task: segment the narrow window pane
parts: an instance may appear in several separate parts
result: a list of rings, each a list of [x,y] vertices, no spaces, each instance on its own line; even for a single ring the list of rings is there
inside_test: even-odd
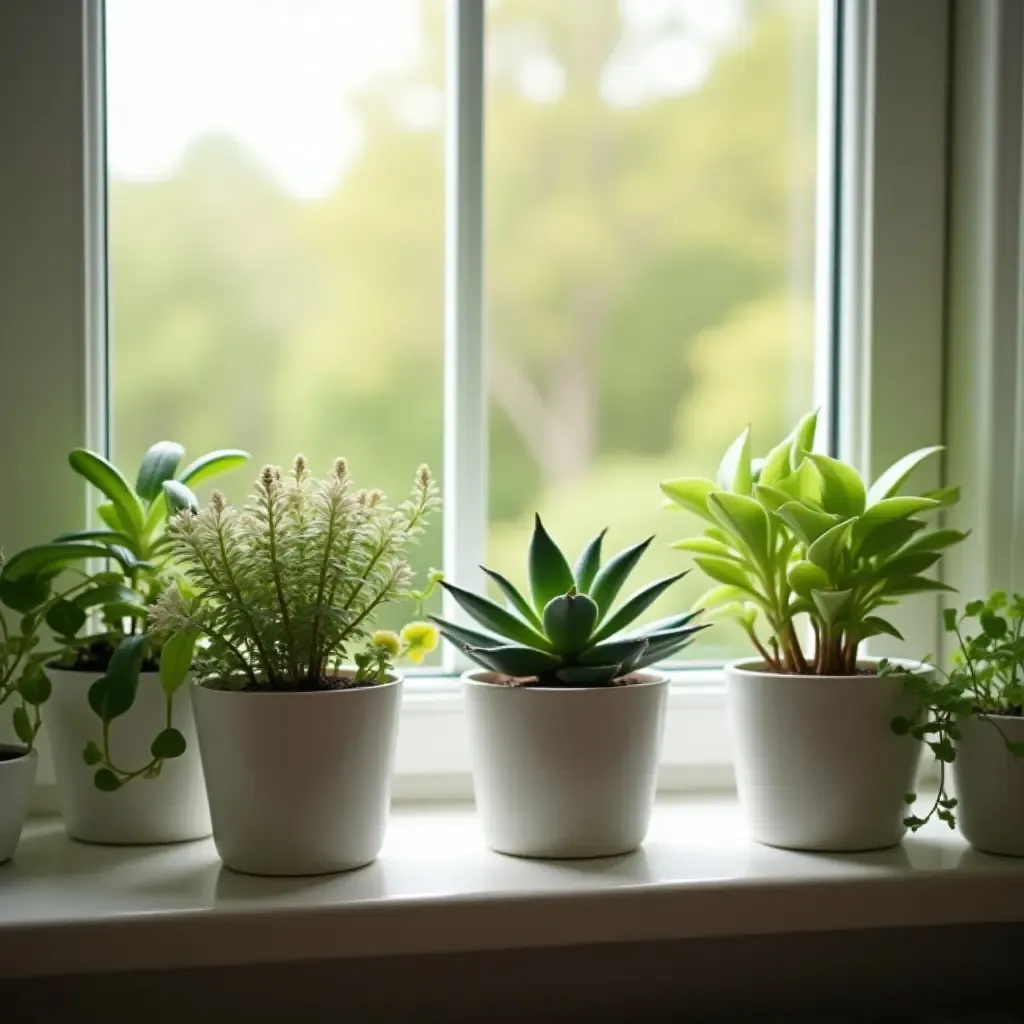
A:
[[[335,455],[348,456],[357,483],[384,488],[392,499],[404,498],[419,462],[428,461],[439,476],[442,447],[444,5],[438,0],[377,0],[372,5],[320,0],[107,0],[107,24],[113,456],[130,473],[155,439],[179,439],[191,457],[215,446],[248,448],[254,464],[219,484],[234,499],[243,499],[262,463],[286,464],[301,450],[317,473],[327,472]],[[440,522],[412,558],[419,572],[440,563]],[[384,616],[392,626],[414,613],[409,604]]]
[[[490,348],[489,563],[520,581],[535,509],[571,557],[595,531],[607,525],[609,551],[658,534],[633,581],[636,585],[690,566],[690,556],[668,549],[669,542],[700,529],[694,518],[660,509],[659,480],[694,475],[712,477],[729,442],[749,423],[760,455],[812,404],[816,137],[817,0],[566,0],[556,3],[504,0],[489,5],[486,122],[487,329]],[[744,637],[724,625],[687,652],[695,658],[725,658],[748,652]],[[709,586],[696,570],[649,612],[648,619],[686,608]]]

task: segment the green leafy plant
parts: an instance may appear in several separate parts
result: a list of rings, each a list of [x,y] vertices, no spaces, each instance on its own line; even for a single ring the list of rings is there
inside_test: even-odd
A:
[[[938,792],[930,809],[922,816],[909,813],[904,823],[915,832],[934,816],[955,828],[956,800],[947,791],[947,767],[956,760],[956,743],[961,737],[959,723],[966,715],[976,715],[998,732],[1008,752],[1015,757],[1024,757],[1024,742],[1010,741],[999,724],[999,718],[1024,716],[1024,595],[994,590],[987,599],[970,601],[962,614],[949,607],[942,612],[945,631],[956,637],[957,646],[949,673],[937,668],[932,678],[915,674],[905,675],[905,686],[916,696],[926,711],[917,722],[900,716],[891,725],[896,734],[911,734],[925,741],[938,761],[940,774]],[[879,670],[889,675],[904,675],[898,667],[884,662]],[[906,802],[913,805],[917,794],[907,793]]]
[[[591,540],[572,569],[537,515],[529,551],[530,601],[502,574],[483,568],[509,601],[507,607],[446,582],[440,584],[470,616],[489,632],[469,629],[437,616],[431,616],[443,635],[479,665],[506,678],[533,685],[563,687],[608,686],[636,671],[683,650],[703,626],[691,624],[697,612],[671,616],[629,633],[621,633],[686,573],[665,577],[637,591],[614,611],[613,605],[626,580],[654,538],[625,549],[602,566],[601,553],[605,530]]]
[[[944,549],[965,539],[966,533],[949,529],[927,529],[926,516],[959,500],[956,487],[911,497],[899,493],[911,471],[942,448],[923,448],[900,459],[868,487],[854,468],[836,459],[813,452],[818,413],[805,415],[791,434],[760,460],[752,459],[748,427],[726,451],[715,480],[686,477],[661,484],[667,503],[695,514],[708,523],[702,535],[677,542],[672,547],[692,553],[696,564],[715,584],[695,606],[734,619],[746,633],[769,672],[830,675],[856,675],[861,643],[883,633],[901,638],[898,629],[880,613],[910,594],[953,589],[924,575],[939,560]],[[806,653],[797,622],[804,615],[813,629],[814,649]]]
[[[344,459],[338,459],[326,480],[311,480],[303,456],[297,456],[288,477],[275,467],[266,467],[257,482],[254,496],[244,508],[233,507],[218,493],[204,511],[183,510],[168,525],[174,553],[184,570],[185,582],[166,591],[152,610],[150,631],[165,640],[160,681],[170,697],[183,683],[192,665],[206,685],[262,691],[304,691],[373,684],[385,680],[395,653],[381,636],[373,643],[374,618],[389,601],[426,596],[411,590],[412,575],[404,553],[421,535],[438,503],[436,486],[426,465],[418,470],[411,498],[394,508],[379,490],[355,490]],[[358,665],[354,674],[341,670],[350,657]]]
[[[51,542],[27,548],[10,559],[0,573],[0,598],[8,607],[43,621],[54,636],[55,646],[45,657],[64,667],[89,669],[105,673],[89,690],[89,703],[101,722],[100,742],[90,742],[82,754],[86,764],[96,768],[95,780],[98,788],[112,790],[133,777],[158,775],[163,762],[180,744],[171,721],[171,701],[167,701],[167,737],[154,747],[149,763],[133,769],[116,764],[110,748],[110,724],[133,706],[142,668],[158,666],[162,653],[144,631],[151,606],[178,576],[166,524],[169,514],[183,508],[199,508],[193,486],[247,462],[248,453],[237,450],[214,450],[177,471],[185,450],[175,442],[163,441],[152,446],[142,460],[134,487],[107,458],[85,449],[74,449],[69,456],[70,467],[105,496],[95,510],[103,526],[62,535]],[[53,591],[56,579],[72,579],[55,597]]]

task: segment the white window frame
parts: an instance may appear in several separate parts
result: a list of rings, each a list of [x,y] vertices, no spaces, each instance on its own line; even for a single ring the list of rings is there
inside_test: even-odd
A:
[[[949,72],[951,7],[947,0],[822,0],[823,59],[837,51],[841,103],[834,132],[821,132],[818,271],[822,281],[836,280],[836,257],[843,269],[839,288],[818,288],[820,353],[816,384],[841,453],[871,474],[909,449],[944,437],[948,109]],[[0,535],[10,551],[66,527],[69,504],[87,515],[87,497],[64,467],[64,454],[76,444],[106,445],[105,169],[103,163],[102,0],[9,0],[0,7],[0,211],[0,316],[6,345],[17,344],[18,381],[0,405],[0,437],[19,440],[4,452],[8,494],[29,496],[0,506]],[[449,74],[448,201],[444,550],[449,579],[477,587],[486,529],[486,402],[483,341],[483,123],[484,0],[450,0]],[[453,660],[444,676],[423,680],[405,697],[398,750],[396,793],[411,798],[468,795],[468,752]],[[732,784],[721,670],[701,668],[676,673],[670,698],[661,784],[667,788],[715,788]],[[935,601],[909,608],[903,622],[911,652],[933,650],[939,639]],[[838,362],[839,394],[826,394],[833,356]],[[53,777],[45,763],[39,775],[45,786]]]

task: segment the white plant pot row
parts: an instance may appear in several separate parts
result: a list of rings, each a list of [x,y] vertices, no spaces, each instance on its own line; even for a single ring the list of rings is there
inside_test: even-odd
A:
[[[222,860],[236,870],[257,874],[302,875],[349,870],[374,860],[384,840],[401,694],[401,679],[370,688],[307,693],[250,694],[189,685],[175,699],[174,722],[189,742],[185,756],[165,763],[160,778],[127,785],[113,794],[97,792],[81,755],[87,740],[96,740],[98,724],[85,699],[93,675],[53,671],[54,691],[47,714],[61,806],[69,835],[86,841],[135,844],[183,841],[213,835]],[[556,689],[497,686],[467,672],[464,688],[476,801],[485,842],[499,852],[532,857],[593,857],[627,853],[643,843],[652,811],[668,690],[667,677],[650,671],[642,682],[616,687]],[[754,839],[770,845],[817,851],[855,851],[894,846],[904,837],[905,793],[913,789],[922,744],[889,728],[894,716],[914,716],[915,706],[896,678],[778,676],[759,671],[755,663],[740,663],[727,668],[729,716],[733,734],[738,794]],[[965,720],[954,771],[962,832],[980,850],[1024,856],[1024,761],[1012,760],[998,731],[982,719]],[[116,763],[133,768],[149,760],[149,743],[164,725],[165,707],[157,678],[144,674],[134,708],[111,725],[111,744]],[[0,760],[0,861],[11,855],[17,842],[35,775],[36,756]],[[1024,719],[999,719],[1008,738],[1024,741]]]

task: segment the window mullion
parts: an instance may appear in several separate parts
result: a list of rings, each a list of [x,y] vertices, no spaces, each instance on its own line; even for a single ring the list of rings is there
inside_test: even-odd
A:
[[[463,587],[478,588],[483,583],[479,566],[484,556],[486,529],[487,450],[486,387],[483,312],[484,259],[483,246],[484,0],[452,0],[449,10],[447,62],[446,191],[444,497],[444,566],[448,579]],[[444,614],[459,621],[464,615],[446,594]],[[449,667],[463,668],[457,661]]]

